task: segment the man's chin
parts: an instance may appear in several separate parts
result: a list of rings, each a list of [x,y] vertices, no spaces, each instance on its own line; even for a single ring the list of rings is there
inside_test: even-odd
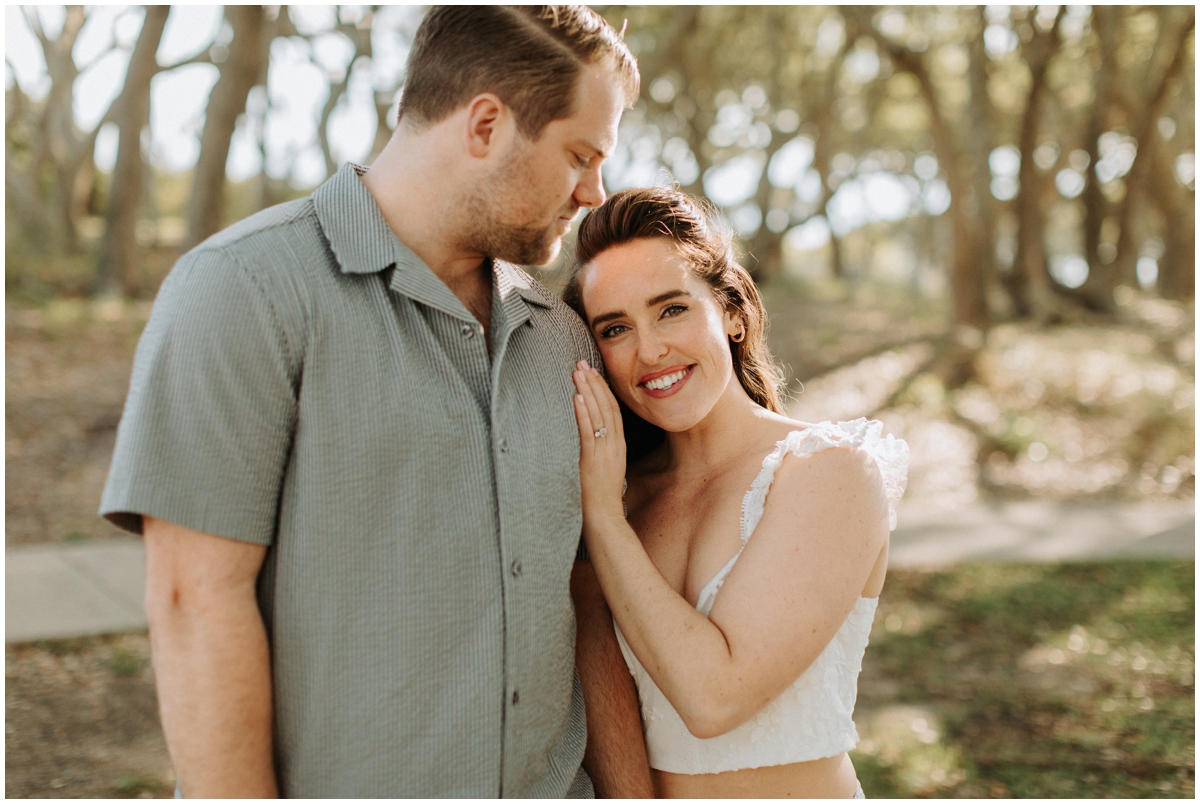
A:
[[[547,246],[545,256],[540,262],[530,263],[538,266],[544,266],[555,260],[561,251],[562,243],[562,238],[556,238]]]
[[[556,237],[549,242],[543,242],[536,244],[526,244],[519,248],[505,251],[511,253],[500,253],[493,255],[502,260],[520,265],[539,266],[545,266],[554,260],[560,253],[562,244],[562,237]]]

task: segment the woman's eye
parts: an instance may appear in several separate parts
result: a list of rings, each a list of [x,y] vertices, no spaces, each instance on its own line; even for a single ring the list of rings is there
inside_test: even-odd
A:
[[[673,304],[666,307],[662,312],[660,317],[671,317],[680,315],[688,309],[685,305],[677,304]]]
[[[602,330],[601,333],[601,338],[611,338],[623,333],[627,328],[626,326],[618,324],[614,324]]]

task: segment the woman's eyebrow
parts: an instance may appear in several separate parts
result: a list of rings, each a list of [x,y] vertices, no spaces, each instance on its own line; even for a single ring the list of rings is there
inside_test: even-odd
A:
[[[671,299],[683,296],[690,296],[689,292],[682,290],[669,290],[647,300],[646,307],[652,307]],[[618,310],[599,315],[592,319],[590,326],[594,328],[609,321],[627,316],[624,311]]]
[[[594,328],[609,321],[624,317],[627,314],[623,311],[613,311],[595,317],[591,322],[591,327]]]
[[[681,296],[691,296],[685,290],[670,290],[656,296],[646,301],[646,307],[652,307],[665,301]]]

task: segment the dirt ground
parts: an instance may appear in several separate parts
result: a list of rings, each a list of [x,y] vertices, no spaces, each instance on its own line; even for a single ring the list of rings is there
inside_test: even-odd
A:
[[[6,308],[6,546],[111,538],[122,533],[96,515],[128,383],[133,353],[149,304],[66,301],[39,308]],[[5,795],[10,798],[168,797],[173,795],[174,777],[159,725],[146,634],[132,634],[6,646]]]
[[[143,633],[6,646],[5,798],[145,798],[173,796],[174,776],[159,725],[147,637]]]
[[[39,308],[7,307],[6,312],[6,546],[114,537],[122,532],[96,516],[129,380],[134,348],[149,311],[149,303],[95,302],[64,300]]]

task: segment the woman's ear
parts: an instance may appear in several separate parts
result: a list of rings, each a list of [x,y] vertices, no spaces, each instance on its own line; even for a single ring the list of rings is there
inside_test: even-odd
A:
[[[731,341],[735,343],[740,343],[746,336],[747,330],[744,319],[740,313],[734,309],[730,309],[725,313],[727,334]]]

